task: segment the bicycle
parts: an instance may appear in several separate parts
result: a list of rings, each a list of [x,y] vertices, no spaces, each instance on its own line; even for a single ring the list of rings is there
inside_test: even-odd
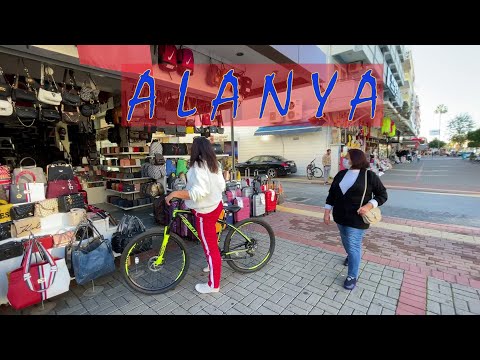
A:
[[[199,235],[194,226],[183,214],[191,214],[191,210],[179,210],[181,203],[180,201],[177,209],[173,211],[173,215],[168,225],[164,228],[163,232],[158,229],[152,229],[140,234],[129,242],[123,251],[120,262],[121,270],[126,283],[133,289],[146,294],[161,294],[176,287],[184,278],[188,270],[190,262],[190,256],[182,237],[171,231],[172,225],[178,216],[200,243]],[[233,270],[243,273],[250,273],[260,270],[271,260],[275,247],[275,235],[270,225],[261,220],[254,218],[249,218],[232,225],[226,222],[227,214],[238,212],[241,208],[236,205],[224,206],[223,216],[216,222],[221,229],[218,233],[218,244],[222,258]],[[223,251],[220,247],[220,241],[226,229],[229,229],[225,238]],[[250,227],[257,224],[257,229],[249,233]],[[266,255],[260,255],[263,249]],[[245,260],[246,264],[241,263]]]
[[[309,165],[307,165],[306,174],[307,172],[307,177],[310,181],[313,177],[318,178],[323,178],[323,170],[315,165],[315,163],[316,157],[315,159],[311,161]]]

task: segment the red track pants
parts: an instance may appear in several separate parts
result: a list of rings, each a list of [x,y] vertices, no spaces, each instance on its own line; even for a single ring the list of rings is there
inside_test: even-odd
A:
[[[220,284],[221,272],[222,264],[220,252],[218,246],[216,230],[215,225],[223,209],[223,204],[221,201],[217,208],[211,212],[206,214],[202,214],[195,211],[196,229],[200,237],[206,258],[208,264],[210,269],[208,285],[213,288],[219,288]]]

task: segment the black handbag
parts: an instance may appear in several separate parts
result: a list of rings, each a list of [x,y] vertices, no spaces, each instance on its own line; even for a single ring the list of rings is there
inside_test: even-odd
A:
[[[25,204],[14,206],[10,209],[10,216],[12,220],[20,220],[26,218],[35,216],[34,215],[34,210],[35,204],[33,203],[27,203],[29,204]]]
[[[71,209],[76,208],[81,208],[85,209],[86,205],[84,201],[84,197],[79,193],[75,194],[63,196],[60,196],[58,199],[59,207],[58,205],[59,211],[60,212],[65,213],[70,211]]]
[[[177,124],[176,131],[177,136],[186,136],[186,126],[182,126],[178,125]]]
[[[137,216],[124,215],[117,227],[116,232],[112,236],[111,242],[113,251],[117,253],[122,253],[129,241],[135,236],[146,231],[145,227],[141,220]]]
[[[74,76],[73,70],[64,69],[63,83],[62,102],[63,104],[76,107],[81,106],[82,102],[77,90],[76,91],[77,85]],[[71,90],[67,90],[67,73],[69,78],[69,82],[71,86]]]
[[[166,155],[187,155],[187,148],[185,143],[178,144],[164,143],[163,146],[163,154]]]
[[[215,154],[223,154],[223,152],[222,145],[219,143],[215,143],[213,144],[212,144]]]
[[[70,164],[66,164],[65,161],[59,160],[47,166],[47,181],[64,180],[74,180],[74,174],[72,166]]]
[[[176,133],[176,126],[173,126],[169,125],[164,128],[164,131],[165,135],[175,135]]]
[[[22,256],[24,251],[24,247],[20,241],[11,241],[11,242],[0,244],[0,261],[1,261],[17,257]]]
[[[12,89],[5,76],[2,68],[0,66],[0,97],[6,98],[11,96],[12,90]]]
[[[34,107],[17,106],[16,104],[15,108],[15,112],[18,118],[22,120],[34,120],[38,118],[38,109]]]
[[[19,58],[17,64],[17,72],[14,86],[12,90],[12,100],[16,102],[19,101],[23,101],[37,103],[37,98],[34,83],[35,85],[35,80],[31,77],[27,68],[25,65],[24,60]],[[20,60],[23,64],[25,73],[26,73],[25,82],[21,84],[27,89],[21,89],[18,87],[20,83],[19,80],[20,77],[19,72]]]
[[[225,128],[219,127],[217,128],[218,134],[224,134],[225,130]]]
[[[99,103],[87,103],[89,104],[84,104],[80,106],[80,111],[82,115],[88,117],[96,114],[100,111],[100,107]]]
[[[0,240],[4,240],[10,238],[11,238],[11,229],[12,221],[7,221],[9,222],[1,223],[0,224]]]
[[[217,126],[210,126],[210,133],[218,133],[218,129]]]
[[[61,116],[59,111],[55,109],[50,109],[42,108],[41,113],[41,121],[55,123],[60,121],[61,120]]]

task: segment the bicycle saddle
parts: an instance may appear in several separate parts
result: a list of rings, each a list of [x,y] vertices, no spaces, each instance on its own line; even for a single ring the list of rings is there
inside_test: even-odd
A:
[[[236,205],[228,205],[226,206],[224,205],[223,209],[230,212],[235,213],[241,210],[242,208],[240,206]]]

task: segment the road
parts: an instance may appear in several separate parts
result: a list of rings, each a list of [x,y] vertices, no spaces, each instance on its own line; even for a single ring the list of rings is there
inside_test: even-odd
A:
[[[472,164],[467,160],[443,158],[437,158],[424,160],[417,164],[403,164],[395,165],[395,169],[389,171],[381,178],[388,190],[389,199],[382,207],[383,214],[388,216],[432,222],[453,224],[480,228],[480,164]],[[323,206],[327,195],[329,186],[310,183],[306,180],[300,183],[294,178],[289,179],[284,178],[282,182],[289,201],[312,205]]]

